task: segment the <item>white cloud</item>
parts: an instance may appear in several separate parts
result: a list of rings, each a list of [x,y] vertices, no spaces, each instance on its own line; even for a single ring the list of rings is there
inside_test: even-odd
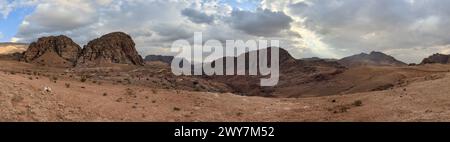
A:
[[[0,39],[4,38],[4,35],[1,31],[0,34]]]
[[[54,32],[74,30],[78,28],[92,24],[96,22],[96,10],[92,3],[86,0],[73,0],[69,1],[63,0],[47,0],[38,4],[33,14],[27,16],[20,26],[20,30],[19,35],[27,36],[38,33],[49,33]]]
[[[20,38],[16,38],[14,37],[12,38],[11,38],[10,42],[15,43],[19,42],[20,41],[22,40]]]
[[[10,1],[6,0],[0,0],[0,15],[4,18],[2,19],[6,19],[9,15],[14,9],[23,7],[28,6],[35,5],[33,4],[37,3],[37,0],[14,0]]]
[[[12,4],[11,4],[6,0],[0,0],[0,15],[4,18],[2,19],[6,19],[11,11],[13,10]]]

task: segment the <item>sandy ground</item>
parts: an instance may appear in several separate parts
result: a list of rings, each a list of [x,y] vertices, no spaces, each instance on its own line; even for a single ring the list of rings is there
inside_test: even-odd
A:
[[[33,75],[0,71],[0,121],[71,121],[123,121],[180,122],[209,122],[213,121],[246,122],[261,121],[265,122],[290,121],[300,122],[311,121],[450,121],[450,74],[446,72],[434,73],[424,77],[410,78],[411,82],[406,85],[383,91],[340,95],[336,96],[301,98],[272,98],[240,96],[228,93],[193,92],[180,90],[158,89],[142,86],[125,85],[105,82],[106,83],[81,82],[80,80],[61,78],[55,81],[45,77]],[[434,67],[426,67],[431,71]],[[16,70],[20,70],[19,66]]]

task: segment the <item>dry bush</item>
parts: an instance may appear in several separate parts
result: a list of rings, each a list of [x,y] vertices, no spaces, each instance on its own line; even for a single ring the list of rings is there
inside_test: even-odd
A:
[[[153,94],[157,94],[158,93],[156,89],[153,89],[151,90]]]
[[[69,83],[65,83],[66,88],[70,88],[71,84]]]
[[[125,92],[126,92],[125,95],[130,96],[136,96],[136,94],[134,90],[129,88],[127,88]]]
[[[87,77],[85,76],[81,76],[81,77],[80,81],[83,82],[83,83],[87,81]]]
[[[355,103],[354,101],[352,105],[354,106],[358,106],[358,107],[363,105],[361,100],[356,100]]]
[[[22,96],[15,94],[11,100],[13,102],[17,103],[23,101],[24,99]]]

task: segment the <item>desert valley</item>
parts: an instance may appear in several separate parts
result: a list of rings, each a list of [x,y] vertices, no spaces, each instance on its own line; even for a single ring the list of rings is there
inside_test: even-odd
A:
[[[260,121],[267,122],[290,121],[442,121],[450,121],[450,86],[450,64],[449,55],[436,54],[424,59],[421,64],[407,64],[381,52],[364,53],[340,59],[322,59],[318,58],[294,59],[286,50],[280,49],[280,83],[274,87],[260,87],[256,78],[251,76],[176,76],[171,73],[170,63],[175,57],[155,55],[150,55],[144,58],[140,56],[136,50],[132,37],[123,32],[115,32],[103,36],[90,42],[82,48],[66,36],[57,36],[43,37],[30,44],[18,44],[6,43],[0,45],[0,114],[0,121],[168,121],[172,122],[187,121],[192,122],[229,121]]]

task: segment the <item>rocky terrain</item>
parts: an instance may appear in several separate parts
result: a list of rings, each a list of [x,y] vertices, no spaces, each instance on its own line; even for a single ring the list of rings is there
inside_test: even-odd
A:
[[[145,85],[134,79],[130,83],[115,77],[105,78],[97,78],[93,76],[89,76],[84,79],[78,73],[59,68],[42,67],[26,63],[14,61],[0,61],[2,65],[0,73],[0,121],[174,121],[189,121],[193,122],[208,121],[299,121],[450,121],[448,92],[450,91],[447,86],[450,82],[449,65],[442,65],[436,64],[432,65],[385,69],[391,71],[413,70],[426,75],[404,79],[405,83],[386,90],[360,93],[352,93],[320,97],[296,98],[274,98],[241,96],[234,94],[203,91],[190,91],[182,89],[169,89],[162,85]],[[165,76],[156,76],[150,79],[159,79],[164,80]],[[147,65],[149,69],[162,64]],[[133,72],[134,68],[123,75]]]

